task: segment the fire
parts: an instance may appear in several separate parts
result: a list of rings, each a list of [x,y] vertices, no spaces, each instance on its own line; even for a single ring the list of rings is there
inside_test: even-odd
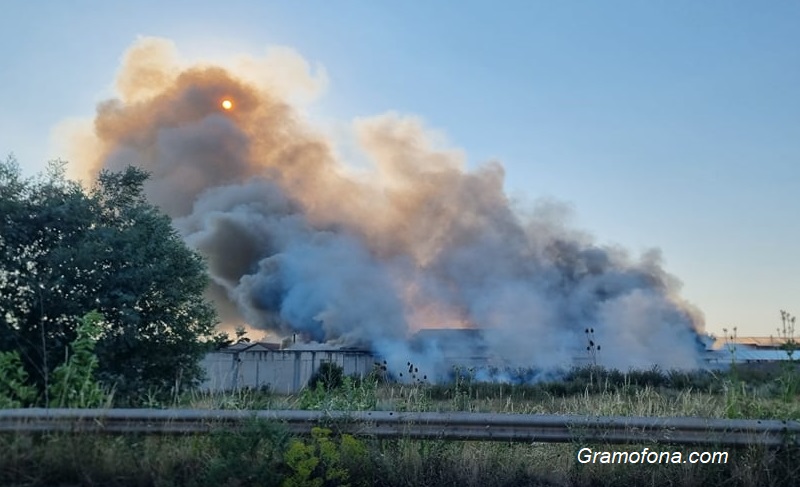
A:
[[[233,107],[233,102],[229,99],[223,99],[221,103],[221,107],[225,110],[231,110]]]

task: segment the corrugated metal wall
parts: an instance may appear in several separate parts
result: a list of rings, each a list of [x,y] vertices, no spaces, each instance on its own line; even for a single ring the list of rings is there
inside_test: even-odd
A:
[[[372,369],[374,361],[372,354],[362,351],[311,350],[277,350],[273,351],[216,352],[208,354],[202,362],[208,376],[201,388],[213,392],[233,390],[239,388],[260,388],[266,386],[277,393],[292,393],[300,390],[307,385],[311,377],[319,368],[321,364],[327,362],[334,363],[342,367],[346,376],[366,376]]]

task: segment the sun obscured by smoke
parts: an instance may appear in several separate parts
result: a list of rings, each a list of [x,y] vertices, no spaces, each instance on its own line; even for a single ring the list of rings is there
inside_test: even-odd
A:
[[[143,38],[127,51],[117,78],[118,97],[100,104],[91,125],[72,124],[67,137],[75,143],[76,175],[86,179],[102,168],[119,169],[133,164],[153,173],[146,190],[149,199],[168,213],[188,243],[207,257],[213,282],[210,292],[225,323],[242,322],[277,334],[299,333],[312,340],[334,344],[367,346],[387,357],[405,362],[411,352],[407,342],[413,332],[423,328],[483,328],[491,352],[510,366],[552,367],[567,364],[585,348],[583,330],[592,326],[603,346],[606,365],[622,367],[658,364],[667,367],[689,367],[697,365],[696,330],[703,328],[701,315],[679,297],[679,281],[664,272],[657,251],[635,259],[622,250],[601,247],[566,223],[563,206],[550,202],[521,213],[504,193],[504,167],[493,161],[474,171],[465,170],[463,152],[443,146],[419,119],[391,113],[354,120],[351,133],[371,166],[357,173],[336,154],[336,141],[324,137],[297,107],[321,95],[327,84],[326,73],[287,48],[269,50],[262,59],[242,55],[228,61],[185,63],[169,40]],[[416,359],[437,368],[439,350],[431,346]]]

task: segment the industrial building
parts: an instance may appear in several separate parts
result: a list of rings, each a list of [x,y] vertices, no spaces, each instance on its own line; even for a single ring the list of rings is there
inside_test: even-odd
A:
[[[283,348],[278,344],[257,342],[255,343],[238,343],[227,348],[207,354],[202,362],[207,378],[200,388],[209,391],[226,391],[244,388],[258,389],[265,388],[278,393],[292,393],[300,390],[307,385],[313,375],[323,363],[333,363],[341,366],[345,375],[362,377],[368,374],[374,367],[374,359],[370,351],[355,349],[339,348],[306,344]]]
[[[294,393],[304,388],[323,363],[332,363],[341,367],[346,376],[364,377],[374,370],[376,363],[380,361],[370,350],[340,347],[323,344],[296,343],[290,340],[282,344],[261,342],[242,342],[208,354],[202,362],[207,378],[200,388],[209,391],[225,391],[246,388],[256,389],[265,388],[278,393]],[[426,329],[418,332],[409,342],[411,350],[419,353],[434,350],[438,358],[451,370],[451,366],[492,367],[498,360],[492,356],[485,342],[483,331],[472,329]],[[700,335],[697,340],[707,366],[723,368],[733,363],[765,363],[800,359],[800,352],[791,355],[785,348],[785,340],[774,338],[748,337],[719,339],[709,335]],[[572,363],[576,365],[586,365],[590,363],[585,356],[573,357]]]

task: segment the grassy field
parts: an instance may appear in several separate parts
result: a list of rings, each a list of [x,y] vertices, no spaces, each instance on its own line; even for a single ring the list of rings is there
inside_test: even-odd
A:
[[[644,446],[657,451],[680,451],[686,454],[699,449],[651,445],[621,446],[575,444],[525,444],[396,440],[383,441],[352,437],[321,428],[313,438],[293,439],[274,425],[253,423],[246,432],[181,437],[25,435],[0,435],[0,485],[221,486],[281,485],[288,486],[367,485],[403,486],[598,485],[722,485],[767,486],[798,485],[800,451],[795,448],[772,450],[755,447],[730,450],[727,464],[668,464],[609,465],[578,463],[576,453],[582,448],[641,451]],[[733,373],[662,373],[656,370],[622,373],[583,369],[574,371],[561,381],[524,386],[476,383],[466,375],[448,385],[403,385],[346,379],[320,383],[294,396],[247,390],[225,394],[187,393],[167,403],[149,406],[238,409],[335,409],[344,410],[467,411],[529,413],[800,419],[798,396],[787,380],[796,378],[796,370],[738,370]]]

